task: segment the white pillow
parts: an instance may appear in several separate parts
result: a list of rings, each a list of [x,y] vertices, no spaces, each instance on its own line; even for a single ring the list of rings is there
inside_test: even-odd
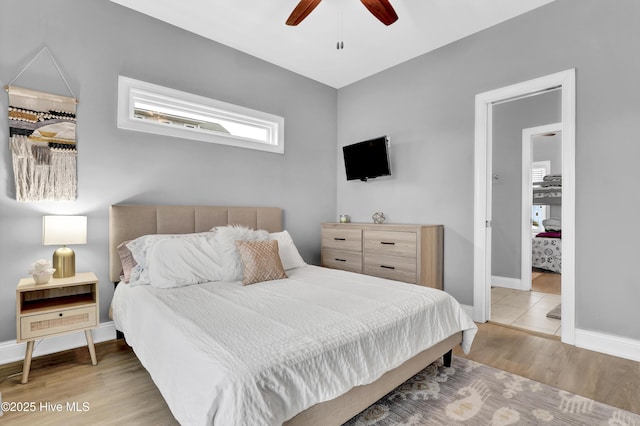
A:
[[[141,236],[126,244],[137,264],[131,271],[130,282],[131,286],[149,284],[149,279],[147,271],[147,256],[149,251],[154,244],[161,240],[178,238],[183,239],[188,239],[205,237],[212,238],[214,233],[208,232],[200,233],[176,234],[154,234]]]
[[[220,280],[222,276],[222,268],[213,243],[209,238],[201,237],[197,238],[174,238],[158,240],[149,250],[147,256],[147,268],[150,285],[159,288],[172,288]]]
[[[220,257],[221,265],[223,267],[222,278],[223,281],[241,281],[243,278],[243,267],[235,242],[238,241],[246,241],[269,240],[269,233],[265,230],[254,230],[243,226],[235,225],[219,227],[211,229],[214,233],[213,239],[215,243],[217,252]]]
[[[289,270],[301,267],[306,266],[306,263],[299,253],[288,231],[284,230],[285,231],[270,234],[270,239],[278,241],[278,245],[279,255],[285,270]]]

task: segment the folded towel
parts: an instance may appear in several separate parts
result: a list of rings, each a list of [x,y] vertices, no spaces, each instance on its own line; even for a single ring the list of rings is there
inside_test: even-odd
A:
[[[541,188],[552,187],[556,187],[561,188],[562,184],[562,183],[561,179],[560,181],[549,181],[535,182],[534,185],[534,189],[538,188],[537,187]]]
[[[556,174],[552,175],[547,175],[543,177],[543,181],[561,181],[562,179],[562,175],[560,174]]]

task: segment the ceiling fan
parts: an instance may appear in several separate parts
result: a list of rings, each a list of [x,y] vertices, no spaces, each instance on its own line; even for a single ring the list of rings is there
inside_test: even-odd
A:
[[[379,20],[384,24],[388,26],[395,22],[398,18],[397,14],[388,0],[361,0],[365,7]],[[308,16],[321,1],[322,0],[301,0],[295,8],[285,23],[291,26],[296,26]]]

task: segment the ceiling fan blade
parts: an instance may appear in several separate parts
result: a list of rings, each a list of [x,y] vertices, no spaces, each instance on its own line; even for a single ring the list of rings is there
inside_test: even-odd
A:
[[[384,24],[388,26],[398,20],[398,16],[392,6],[388,0],[361,0],[365,7],[379,20]]]
[[[295,26],[304,20],[315,8],[319,4],[321,0],[301,0],[295,8],[287,20],[285,25]]]

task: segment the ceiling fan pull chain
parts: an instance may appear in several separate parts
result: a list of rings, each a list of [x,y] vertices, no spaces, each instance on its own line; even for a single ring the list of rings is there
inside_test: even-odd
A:
[[[336,44],[336,50],[340,50],[344,49],[343,34],[343,12],[341,7],[338,13],[337,35],[338,40]]]

